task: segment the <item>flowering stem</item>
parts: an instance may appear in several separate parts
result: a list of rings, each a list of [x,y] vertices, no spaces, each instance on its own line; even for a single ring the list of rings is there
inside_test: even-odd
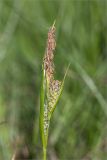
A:
[[[66,72],[63,81],[55,80],[54,75],[54,65],[53,61],[54,55],[54,51],[56,46],[55,37],[55,21],[54,23],[50,29],[49,28],[47,43],[46,50],[43,61],[42,70],[43,71],[42,74],[41,91],[40,96],[40,129],[41,137],[43,148],[43,160],[46,160],[47,158],[47,152],[48,134],[51,117],[53,113],[54,109],[55,109],[58,102],[63,89],[65,77],[66,77],[67,71]]]

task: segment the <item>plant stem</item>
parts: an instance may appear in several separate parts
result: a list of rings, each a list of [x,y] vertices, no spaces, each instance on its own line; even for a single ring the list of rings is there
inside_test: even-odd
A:
[[[46,160],[47,159],[46,156],[47,149],[44,147],[43,148],[43,160]]]

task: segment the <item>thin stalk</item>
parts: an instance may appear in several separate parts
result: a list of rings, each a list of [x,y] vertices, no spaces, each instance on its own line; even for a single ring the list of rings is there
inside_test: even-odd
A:
[[[43,142],[43,160],[47,160],[47,149],[48,139],[48,135],[49,127],[48,127],[46,135],[44,136],[45,142],[44,144]],[[49,126],[50,124],[50,119],[49,121]]]
[[[43,147],[43,160],[47,160],[47,147]]]

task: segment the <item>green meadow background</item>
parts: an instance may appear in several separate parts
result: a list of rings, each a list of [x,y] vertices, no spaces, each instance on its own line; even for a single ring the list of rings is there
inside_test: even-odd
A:
[[[42,160],[42,148],[39,131],[39,102],[42,68],[42,62],[45,51],[48,30],[56,18],[56,41],[55,60],[54,58],[56,72],[55,74],[56,78],[60,80],[63,79],[64,74],[69,63],[71,63],[65,82],[63,93],[54,113],[51,122],[49,135],[48,152],[48,160],[107,160],[107,0],[0,0],[0,160],[11,160],[13,155],[17,154],[17,160]]]

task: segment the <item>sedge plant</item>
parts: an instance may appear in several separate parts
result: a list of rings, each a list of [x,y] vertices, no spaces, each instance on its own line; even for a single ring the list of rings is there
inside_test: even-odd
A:
[[[55,21],[54,24],[50,28],[48,34],[47,44],[45,54],[43,59],[42,72],[41,90],[40,97],[40,131],[42,143],[43,149],[43,160],[46,160],[47,151],[48,135],[49,128],[50,124],[50,122],[53,112],[55,109],[58,102],[63,89],[65,79],[67,72],[67,70],[64,77],[62,81],[56,80],[55,81],[54,74],[54,65],[53,61],[54,55],[54,51],[56,46],[55,37]]]

